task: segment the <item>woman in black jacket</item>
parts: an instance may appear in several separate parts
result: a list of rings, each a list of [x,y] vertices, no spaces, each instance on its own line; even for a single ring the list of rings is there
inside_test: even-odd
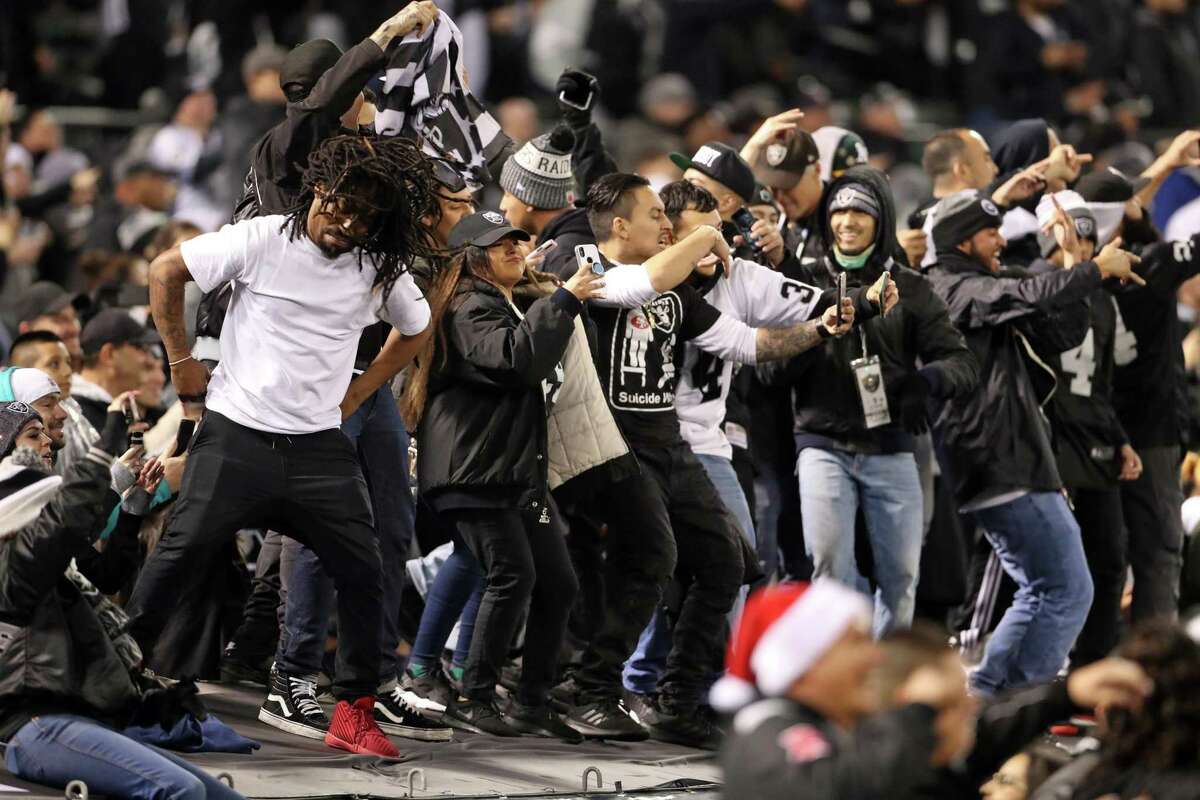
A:
[[[443,721],[460,729],[511,736],[524,732],[577,741],[581,738],[550,710],[547,700],[565,627],[577,585],[564,542],[565,529],[548,491],[547,416],[564,379],[562,362],[583,302],[598,295],[603,283],[599,276],[582,269],[562,286],[519,310],[512,291],[523,282],[552,289],[555,279],[528,271],[520,242],[529,240],[528,233],[511,227],[494,211],[465,217],[450,233],[450,247],[465,249],[440,276],[429,294],[435,333],[406,394],[405,412],[410,424],[419,420],[418,481],[425,499],[454,529],[457,542],[475,557],[487,578],[463,679],[463,695],[448,706]],[[521,678],[511,706],[502,714],[495,704],[494,686],[527,604],[529,608]]]

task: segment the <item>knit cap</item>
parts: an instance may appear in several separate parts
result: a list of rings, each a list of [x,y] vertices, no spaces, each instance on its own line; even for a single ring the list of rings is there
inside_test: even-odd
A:
[[[500,180],[501,187],[524,204],[540,210],[550,210],[571,207],[575,199],[575,182],[571,162],[571,153],[575,142],[574,135],[567,126],[559,125],[548,133],[534,138],[507,159],[502,169]]]
[[[0,406],[0,458],[9,455],[14,448],[17,437],[21,430],[32,420],[41,420],[40,414],[25,402],[13,401]]]

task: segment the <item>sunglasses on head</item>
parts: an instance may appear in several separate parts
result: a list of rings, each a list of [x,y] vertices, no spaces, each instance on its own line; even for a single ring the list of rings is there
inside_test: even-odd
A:
[[[467,184],[461,173],[447,161],[440,159],[431,159],[435,179],[451,192],[459,192],[467,188]]]

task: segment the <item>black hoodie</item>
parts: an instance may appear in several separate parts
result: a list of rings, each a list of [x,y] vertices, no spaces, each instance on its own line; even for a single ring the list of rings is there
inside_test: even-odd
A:
[[[785,373],[793,389],[794,421],[798,450],[808,446],[865,453],[912,452],[914,431],[923,422],[923,397],[948,398],[968,394],[976,387],[978,368],[960,333],[952,326],[944,303],[934,294],[927,280],[915,271],[897,266],[905,256],[895,236],[896,220],[892,196],[884,173],[869,167],[853,167],[827,186],[817,221],[828,254],[812,264],[801,265],[800,280],[822,288],[835,287],[838,273],[846,273],[848,288],[871,286],[886,269],[892,276],[900,295],[900,304],[885,317],[858,316],[856,331],[791,359]],[[852,182],[866,186],[876,198],[880,211],[875,249],[862,269],[843,270],[833,258],[828,202],[842,186]],[[862,335],[870,355],[879,355],[892,423],[867,430],[851,362],[862,357]]]

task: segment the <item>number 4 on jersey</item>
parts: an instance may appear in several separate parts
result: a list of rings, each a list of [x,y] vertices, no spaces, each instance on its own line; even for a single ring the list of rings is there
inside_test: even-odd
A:
[[[1096,365],[1093,329],[1089,328],[1082,344],[1061,354],[1062,371],[1072,376],[1069,388],[1072,394],[1086,397],[1090,397],[1092,392],[1092,380],[1096,369]]]

